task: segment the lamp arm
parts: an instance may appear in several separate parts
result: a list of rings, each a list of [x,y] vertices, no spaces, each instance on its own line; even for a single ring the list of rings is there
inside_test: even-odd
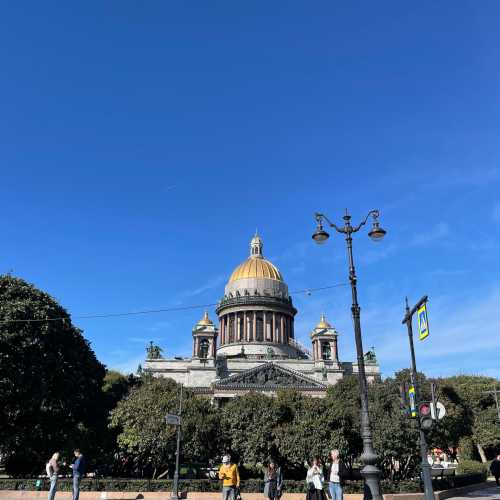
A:
[[[377,210],[371,210],[367,215],[363,221],[361,222],[356,226],[352,228],[352,231],[353,233],[359,231],[367,222],[370,216],[371,216],[376,220],[379,216],[379,211]]]
[[[331,227],[334,228],[337,232],[341,233],[345,233],[346,232],[344,228],[340,228],[335,224],[330,221],[326,215],[320,213],[316,213],[315,216],[317,222],[322,222],[320,221],[324,219],[328,224],[330,228]]]

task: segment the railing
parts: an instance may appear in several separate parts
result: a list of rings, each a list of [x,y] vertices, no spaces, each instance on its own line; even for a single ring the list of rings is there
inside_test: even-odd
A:
[[[261,305],[266,304],[280,307],[288,312],[295,310],[292,303],[291,298],[286,298],[274,297],[263,295],[243,295],[241,296],[224,298],[219,303],[216,309],[218,311],[226,307],[238,305]]]
[[[303,344],[296,340],[291,338],[288,340],[288,344],[292,347],[296,349],[305,355],[307,359],[312,359],[312,354],[310,350],[306,348]]]

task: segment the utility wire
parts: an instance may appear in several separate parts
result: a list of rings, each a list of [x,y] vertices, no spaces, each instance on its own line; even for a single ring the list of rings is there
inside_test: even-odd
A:
[[[131,311],[118,313],[94,314],[70,316],[70,319],[100,319],[118,317],[152,314],[164,312],[171,312],[195,309],[199,309],[217,306],[219,302],[214,303],[200,304],[163,308],[142,310],[138,311]],[[57,318],[33,319],[24,319],[2,320],[1,319],[0,324],[17,323],[32,323],[56,321],[65,321],[69,319],[65,317],[55,317]],[[322,287],[303,289],[290,292],[293,294],[304,294],[309,295],[313,292],[317,292],[339,287],[347,286],[347,283],[339,283]]]

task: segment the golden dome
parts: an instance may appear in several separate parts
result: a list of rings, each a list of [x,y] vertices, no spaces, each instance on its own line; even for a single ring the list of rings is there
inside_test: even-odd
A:
[[[233,282],[240,279],[251,278],[267,278],[283,282],[283,278],[277,267],[263,257],[262,252],[263,244],[261,238],[256,234],[252,239],[250,245],[250,257],[236,268],[230,276],[229,283]]]
[[[283,281],[283,278],[279,270],[269,261],[263,258],[255,258],[251,257],[236,268],[231,275],[229,282],[230,283],[237,280],[247,278],[268,278],[279,281]]]
[[[213,322],[209,319],[207,310],[205,312],[203,317],[198,323],[198,325],[213,325]]]
[[[320,322],[317,324],[316,329],[328,329],[333,327],[327,322],[324,314],[322,314],[321,317]]]

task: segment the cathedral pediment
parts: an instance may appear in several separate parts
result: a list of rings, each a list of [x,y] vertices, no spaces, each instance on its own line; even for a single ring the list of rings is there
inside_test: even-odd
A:
[[[245,371],[219,380],[213,383],[213,388],[218,388],[256,390],[275,390],[283,388],[293,388],[303,390],[325,390],[327,386],[314,379],[296,371],[283,367],[271,362],[267,362],[256,367]]]

